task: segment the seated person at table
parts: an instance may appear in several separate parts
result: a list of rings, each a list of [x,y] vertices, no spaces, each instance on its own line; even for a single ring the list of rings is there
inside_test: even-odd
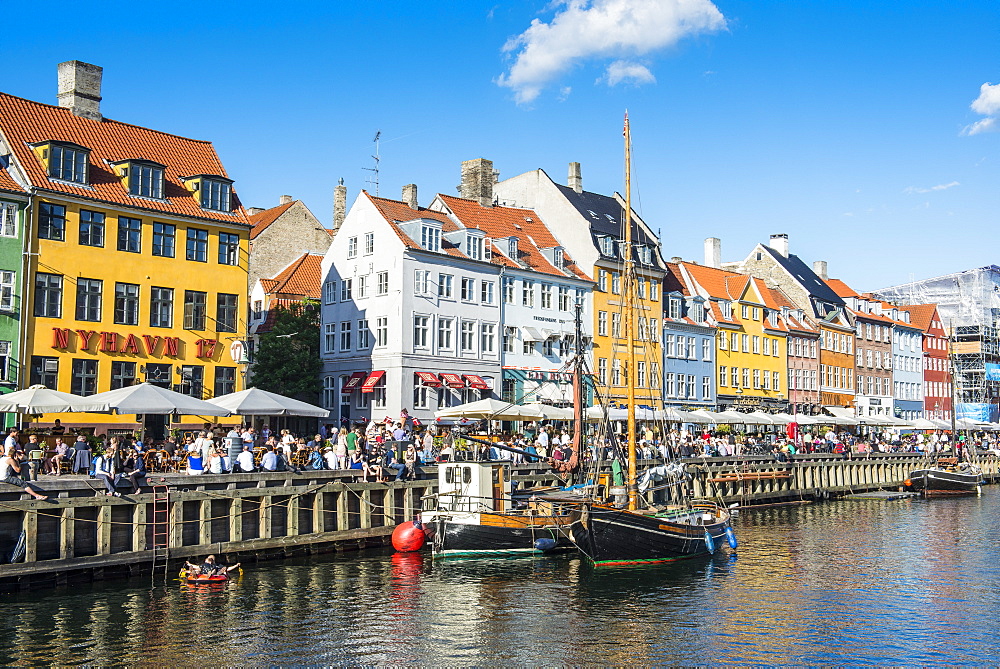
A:
[[[22,448],[19,444],[15,450],[16,454],[23,459],[34,451],[44,451],[46,447],[45,443],[40,443],[37,435],[31,434],[28,438],[28,443]],[[28,479],[38,481],[38,471],[41,466],[43,461],[40,459],[30,459],[27,463],[29,467]]]
[[[75,450],[71,467],[71,472],[78,474],[89,472],[92,458],[92,450],[84,435],[78,436],[74,445]]]
[[[95,477],[103,482],[106,488],[106,495],[111,496],[120,497],[122,494],[116,491],[117,484],[120,480],[120,475],[119,473],[120,465],[117,454],[117,439],[113,438],[111,444],[109,444],[105,451],[95,459],[94,466],[94,473]]]
[[[60,466],[62,462],[68,457],[70,448],[61,437],[56,437],[55,440],[54,454],[50,457],[44,460],[44,465],[45,473],[51,475],[61,475]]]
[[[274,445],[269,444],[266,451],[261,460],[261,471],[274,472],[278,470],[279,463],[277,454],[276,454]]]
[[[54,422],[54,426],[50,429],[50,433],[55,436],[60,436],[64,435],[66,431],[66,427],[62,425],[60,419],[56,419]]]
[[[249,473],[255,471],[254,457],[250,445],[245,445],[240,453],[236,456],[236,461],[238,469],[234,469],[234,471]]]

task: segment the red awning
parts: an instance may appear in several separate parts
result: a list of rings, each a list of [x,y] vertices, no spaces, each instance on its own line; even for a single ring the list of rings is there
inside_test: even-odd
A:
[[[475,375],[464,375],[464,377],[468,382],[469,387],[475,389],[484,390],[489,389],[489,386],[482,377]]]
[[[441,387],[441,382],[435,374],[430,372],[417,372],[415,373],[420,380],[422,386],[427,387]]]
[[[448,388],[465,388],[465,383],[458,374],[450,373],[441,373],[440,376]]]
[[[371,372],[367,377],[361,387],[361,393],[369,393],[373,392],[375,387],[383,377],[385,372],[380,370]]]
[[[342,394],[350,394],[359,387],[364,379],[368,376],[368,372],[354,372],[345,383],[342,389]]]

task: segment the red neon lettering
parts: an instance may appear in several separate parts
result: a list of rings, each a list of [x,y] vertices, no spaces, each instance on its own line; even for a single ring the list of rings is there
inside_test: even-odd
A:
[[[156,350],[162,340],[163,339],[159,336],[142,335],[145,342],[147,351],[151,355],[156,355]]]
[[[218,344],[218,341],[214,339],[201,339],[196,341],[197,351],[196,357],[212,358],[215,350]]]
[[[62,328],[53,328],[53,342],[52,347],[64,349],[69,347],[69,339],[70,329]]]
[[[175,337],[166,337],[163,339],[165,347],[165,355],[172,356],[177,356],[178,352],[179,338]]]
[[[120,350],[121,353],[130,353],[141,354],[142,352],[139,339],[134,334],[129,334],[122,347]]]
[[[117,352],[117,333],[111,332],[100,332],[100,339],[99,352]]]
[[[77,334],[81,341],[79,349],[84,350],[88,350],[90,347],[91,340],[97,333],[96,331],[86,330],[76,330]]]

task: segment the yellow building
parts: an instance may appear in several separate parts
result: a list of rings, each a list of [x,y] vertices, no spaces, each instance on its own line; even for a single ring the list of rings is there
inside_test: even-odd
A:
[[[690,291],[708,299],[718,330],[715,348],[717,403],[720,410],[735,409],[788,410],[787,370],[788,366],[787,351],[788,315],[762,280],[728,271],[689,263],[679,263]]]
[[[59,107],[0,94],[0,155],[10,155],[9,174],[32,192],[22,306],[26,343],[20,382],[86,395],[147,381],[205,399],[242,389],[242,374],[230,355],[231,343],[245,337],[249,223],[212,144],[105,119],[99,114],[101,68],[75,61],[60,65]],[[128,428],[136,426],[134,416],[60,415],[65,424]],[[45,416],[41,422],[51,422],[57,416]]]

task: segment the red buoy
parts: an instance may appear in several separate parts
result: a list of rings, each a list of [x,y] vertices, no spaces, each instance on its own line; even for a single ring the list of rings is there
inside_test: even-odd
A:
[[[392,544],[395,549],[400,552],[409,552],[418,551],[424,546],[426,539],[423,527],[419,520],[401,523],[395,528],[392,534]]]

